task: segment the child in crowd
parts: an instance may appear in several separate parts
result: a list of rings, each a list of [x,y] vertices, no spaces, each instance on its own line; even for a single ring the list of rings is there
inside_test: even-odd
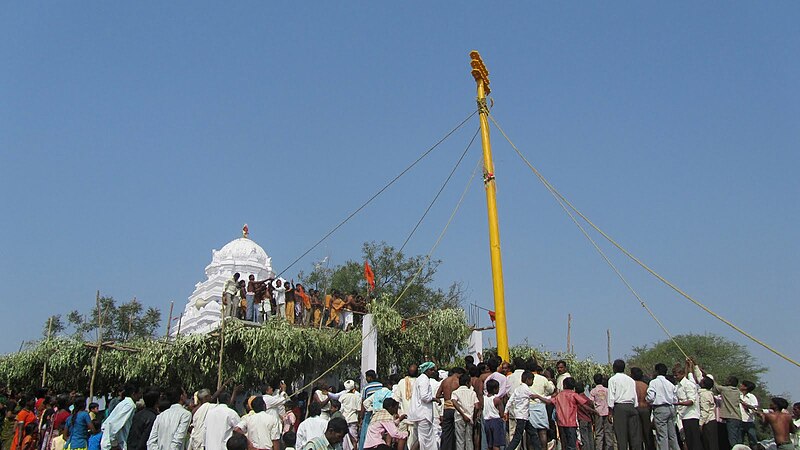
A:
[[[63,450],[66,446],[66,441],[64,435],[64,426],[62,425],[57,431],[57,433],[51,441],[50,450]]]
[[[577,433],[578,427],[577,418],[579,408],[589,415],[596,414],[590,406],[590,401],[587,397],[580,395],[575,392],[576,382],[572,377],[568,377],[563,380],[563,387],[564,389],[551,398],[543,397],[533,393],[534,397],[546,403],[551,403],[555,405],[557,423],[561,440],[562,449],[567,450],[577,450]]]
[[[503,408],[503,399],[498,395],[499,389],[499,381],[492,379],[486,380],[486,390],[488,395],[484,395],[484,401],[483,414],[485,431],[488,447],[492,450],[498,450],[502,447],[506,447],[506,435],[505,428],[502,417],[504,413]]]
[[[101,442],[103,433],[101,429],[102,424],[100,419],[91,420],[96,431],[88,438],[88,450],[100,450]]]
[[[295,425],[297,421],[296,415],[294,411],[296,405],[292,400],[286,402],[285,406],[286,412],[281,416],[283,427],[283,432],[284,434],[290,431],[295,431]]]
[[[473,431],[475,411],[480,405],[476,394],[471,387],[472,380],[470,374],[466,373],[459,376],[459,387],[452,393],[451,398],[453,404],[459,414],[455,416],[456,450],[473,450]]]
[[[25,437],[23,438],[20,450],[36,450],[36,444],[38,441],[38,427],[37,423],[33,422],[28,424],[24,427]]]
[[[282,439],[284,446],[284,450],[295,450],[296,438],[296,433],[290,430],[285,432],[282,437]]]
[[[332,399],[330,401],[330,409],[329,411],[331,419],[338,417],[344,419],[344,416],[341,411],[341,403],[338,401],[340,400]]]
[[[91,402],[88,406],[88,410],[90,417],[90,419],[94,421],[98,417],[99,411],[99,404],[95,402]]]

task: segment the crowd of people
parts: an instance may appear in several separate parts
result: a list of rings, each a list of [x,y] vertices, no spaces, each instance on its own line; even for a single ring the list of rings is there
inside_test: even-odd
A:
[[[355,292],[344,294],[337,290],[333,290],[329,293],[321,293],[316,289],[307,289],[301,284],[281,278],[272,278],[265,280],[256,280],[254,275],[249,275],[247,283],[239,273],[235,273],[224,285],[222,298],[223,314],[228,317],[236,317],[243,320],[259,323],[278,318],[285,320],[292,324],[318,327],[322,325],[347,330],[360,324],[361,316],[366,313],[367,300],[361,295]]]
[[[181,387],[139,389],[131,384],[120,387],[104,409],[77,392],[55,395],[43,388],[30,395],[3,391],[0,400],[5,420],[2,430],[2,450],[457,450],[515,450],[523,445],[530,450],[702,450],[774,448],[778,450],[798,450],[799,402],[790,410],[786,399],[773,397],[768,409],[758,407],[753,383],[732,378],[720,385],[691,358],[669,370],[666,364],[656,364],[651,377],[635,366],[626,373],[624,360],[614,361],[612,377],[597,373],[590,384],[571,376],[566,361],[557,361],[554,369],[542,367],[535,359],[515,360],[512,365],[495,358],[476,364],[470,356],[463,363],[444,371],[429,361],[410,366],[405,375],[394,374],[381,379],[373,369],[364,373],[366,384],[360,388],[354,380],[317,382],[313,390],[291,394],[283,381],[261,386],[258,392],[245,395],[243,387],[228,381],[214,393],[204,388],[189,396]],[[771,429],[773,440],[757,442],[754,423],[758,420]]]

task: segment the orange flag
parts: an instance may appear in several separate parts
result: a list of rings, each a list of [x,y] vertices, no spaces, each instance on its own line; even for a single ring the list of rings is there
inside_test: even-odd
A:
[[[370,267],[369,263],[365,259],[364,268],[364,275],[367,282],[369,286],[369,291],[371,291],[375,289],[375,277],[371,267]]]

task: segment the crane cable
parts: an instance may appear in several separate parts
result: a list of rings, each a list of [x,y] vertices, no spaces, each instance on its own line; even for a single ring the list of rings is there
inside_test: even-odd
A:
[[[275,276],[276,278],[283,274],[312,251],[368,205],[410,170],[426,157],[443,142],[459,129],[477,113],[477,109],[468,116],[452,129],[448,132],[438,141],[396,176],[368,199],[360,206],[334,227],[296,259]]]
[[[426,256],[424,261],[417,270],[391,305],[392,308],[400,301],[417,278],[431,258],[434,252],[441,242],[448,229],[461,206],[481,164],[482,157],[473,170],[468,182],[450,216],[435,242]],[[357,350],[358,350],[364,341],[375,329],[377,325],[373,324],[368,333],[362,333],[362,338],[343,356],[317,377],[290,396],[291,397],[297,395],[327,375],[336,367],[347,359]]]
[[[563,202],[562,207],[565,205],[581,218],[608,241],[634,262],[679,294],[706,312],[757,344],[790,363],[800,367],[799,363],[721,316],[682,290],[644,263],[625,248],[596,225],[557,190],[527,159],[510,139],[492,115],[487,115],[514,150],[545,186],[556,198]]]
[[[474,142],[481,128],[478,128],[465,148],[455,165],[430,203],[423,214],[417,222],[401,246],[398,252],[401,253],[431,209],[451,179]]]

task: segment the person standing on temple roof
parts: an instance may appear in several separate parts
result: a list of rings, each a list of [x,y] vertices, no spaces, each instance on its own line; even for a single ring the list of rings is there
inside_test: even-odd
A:
[[[290,324],[294,324],[295,320],[295,304],[296,304],[294,284],[293,279],[291,283],[292,284],[284,282],[284,286],[286,287],[285,298],[285,305],[286,319]]]
[[[235,317],[238,306],[235,298],[239,289],[238,282],[240,277],[240,273],[234,273],[232,277],[226,281],[223,290],[222,302],[223,306],[224,316],[231,317]]]
[[[246,300],[246,284],[244,280],[239,280],[239,289],[237,293],[237,317],[241,319],[245,319],[247,305]]]
[[[256,285],[255,276],[252,274],[248,276],[248,281],[246,289],[246,311],[244,319],[248,321],[255,321],[255,299]]]
[[[276,278],[272,283],[272,295],[275,301],[277,312],[277,316],[281,318],[286,319],[286,293],[287,289],[285,280],[281,278]]]
[[[311,320],[310,324],[316,327],[319,326],[322,319],[323,311],[323,304],[319,297],[319,293],[317,289],[313,289],[309,291],[310,295],[311,309]]]
[[[253,303],[254,301],[253,314],[253,321],[259,323],[263,323],[264,319],[264,304],[267,293],[267,288],[266,281],[256,281],[254,287],[254,294],[255,292]]]
[[[311,299],[302,284],[296,284],[294,287],[296,306],[295,307],[298,319],[298,323],[302,325],[310,325],[311,307]]]

